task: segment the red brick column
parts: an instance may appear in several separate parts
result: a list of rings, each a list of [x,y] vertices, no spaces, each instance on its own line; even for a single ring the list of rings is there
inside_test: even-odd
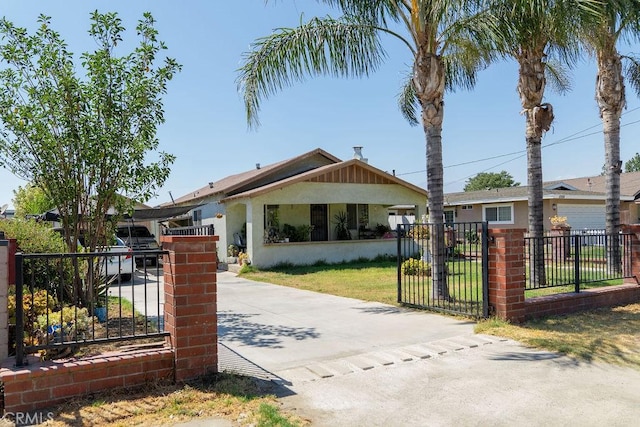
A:
[[[162,236],[161,241],[163,249],[168,250],[169,254],[164,257],[165,306],[164,304],[165,330],[170,333],[170,342],[175,352],[175,380],[179,382],[194,378],[217,371],[218,367],[217,342],[217,260],[216,249],[218,236]]]
[[[631,283],[636,284],[640,283],[640,224],[633,224],[629,225],[622,225],[621,229],[623,233],[627,234],[627,233],[631,234],[631,255],[625,252],[624,257],[623,264],[625,276],[633,276],[633,278],[625,279],[625,283]],[[626,270],[630,268],[630,272]]]
[[[525,272],[524,235],[525,229],[489,229],[489,303],[494,315],[499,318],[515,322],[522,322],[525,318],[524,294],[525,282]]]

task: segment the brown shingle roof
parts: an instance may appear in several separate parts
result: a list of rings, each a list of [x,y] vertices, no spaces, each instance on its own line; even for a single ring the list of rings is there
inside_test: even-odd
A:
[[[547,188],[564,183],[579,190],[590,192],[602,193],[606,192],[605,176],[597,175],[598,176],[583,177],[545,182],[543,187]],[[621,195],[634,196],[640,189],[640,172],[629,172],[620,174],[620,191]]]
[[[305,169],[305,162],[311,160],[315,157],[315,163],[324,164],[341,162],[340,159],[321,149],[316,149],[295,157],[237,174],[228,176],[180,197],[174,200],[176,204],[195,201],[207,197],[218,194],[225,196],[236,194],[237,192],[246,191],[264,184],[270,180],[278,181],[287,177],[287,168],[292,169],[291,174],[296,174]],[[306,165],[307,169],[312,168]]]
[[[351,168],[363,170],[372,174],[365,178],[360,179],[356,178],[352,181],[347,182],[390,183],[398,184],[413,190],[427,197],[427,191],[420,187],[414,185],[359,160],[355,159],[334,164],[325,165],[297,175],[231,196],[222,200],[225,201],[243,197],[250,197],[262,194],[300,182],[310,181],[315,182],[336,182],[335,180],[327,181],[325,177],[336,176],[336,172],[347,170]]]
[[[445,194],[445,206],[486,203],[496,203],[528,200],[528,186],[519,186],[513,187],[465,192],[451,193]],[[548,199],[583,200],[587,199],[598,200],[605,200],[605,194],[599,192],[576,190],[555,190],[543,189],[543,198]],[[627,201],[633,200],[633,196],[621,195],[621,199]]]

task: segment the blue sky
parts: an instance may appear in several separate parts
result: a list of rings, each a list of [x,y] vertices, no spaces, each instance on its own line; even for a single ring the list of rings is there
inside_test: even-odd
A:
[[[149,205],[170,201],[169,191],[177,198],[212,181],[254,168],[256,163],[270,164],[320,147],[342,159],[351,159],[355,145],[364,146],[363,153],[371,165],[396,174],[412,183],[426,187],[426,160],[424,135],[421,127],[410,127],[397,110],[396,96],[411,58],[405,47],[394,39],[384,39],[388,59],[378,72],[368,79],[315,78],[287,89],[265,101],[260,116],[261,128],[248,131],[242,100],[235,83],[242,55],[256,38],[269,34],[276,27],[294,27],[304,18],[332,13],[329,9],[310,0],[284,0],[265,2],[261,0],[214,1],[210,0],[166,1],[1,0],[2,14],[17,25],[33,29],[39,12],[52,16],[52,26],[61,33],[72,51],[78,54],[96,46],[87,34],[90,13],[94,10],[118,12],[128,30],[124,43],[137,43],[133,29],[144,11],[150,11],[156,19],[160,37],[168,46],[168,54],[183,64],[183,70],[169,84],[168,93],[164,98],[166,123],[159,128],[160,149],[177,155],[170,177]],[[519,183],[526,184],[526,165],[524,123],[516,90],[517,66],[509,61],[493,65],[479,75],[478,84],[474,90],[446,94],[443,139],[443,157],[445,168],[445,192],[461,191],[466,179],[480,172],[508,171]],[[548,90],[546,100],[554,105],[555,123],[543,141],[544,181],[600,174],[604,156],[601,126],[594,97],[595,67],[585,60],[572,73],[573,91],[561,96]],[[640,150],[640,103],[635,93],[627,90],[628,106],[622,120],[621,158],[625,161]],[[11,202],[14,189],[26,183],[0,168],[0,205]],[[627,51],[640,52],[637,44]]]

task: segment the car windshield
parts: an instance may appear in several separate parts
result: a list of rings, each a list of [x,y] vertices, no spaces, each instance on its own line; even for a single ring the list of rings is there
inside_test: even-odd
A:
[[[146,227],[124,227],[117,230],[117,236],[120,237],[126,238],[130,236],[133,237],[153,237],[149,231]]]

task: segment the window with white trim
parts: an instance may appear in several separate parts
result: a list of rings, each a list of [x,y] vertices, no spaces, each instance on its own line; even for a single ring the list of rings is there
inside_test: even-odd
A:
[[[444,222],[448,224],[456,222],[455,221],[455,210],[444,210]]]
[[[501,205],[491,205],[483,206],[483,221],[486,221],[492,224],[514,224],[513,204],[503,204]]]

